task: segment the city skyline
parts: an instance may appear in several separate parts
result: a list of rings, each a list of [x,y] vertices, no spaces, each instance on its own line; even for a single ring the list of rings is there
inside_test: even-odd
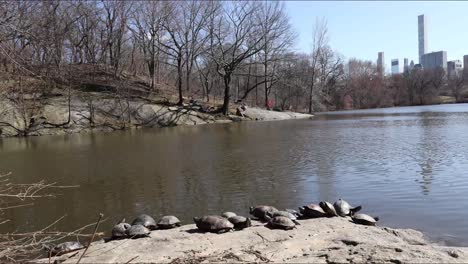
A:
[[[463,60],[463,56],[468,54],[468,36],[460,33],[463,25],[468,25],[468,19],[462,10],[468,10],[468,2],[451,2],[447,3],[435,2],[336,2],[324,1],[326,2],[286,2],[286,7],[291,18],[291,23],[298,33],[298,40],[295,49],[302,52],[310,52],[312,29],[317,17],[326,19],[328,23],[330,46],[343,55],[347,59],[354,58],[376,62],[378,52],[384,51],[385,55],[385,68],[387,73],[391,69],[390,60],[397,58],[401,61],[406,58],[415,63],[419,63],[418,22],[418,16],[422,14],[428,17],[427,22],[427,53],[443,50],[447,52],[447,61]]]

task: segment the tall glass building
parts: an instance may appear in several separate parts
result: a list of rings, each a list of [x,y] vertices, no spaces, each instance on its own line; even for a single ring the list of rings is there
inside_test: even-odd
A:
[[[419,59],[419,63],[422,64],[421,58],[422,59],[423,54],[427,53],[428,48],[427,47],[427,21],[425,15],[419,15],[418,18],[418,43]]]

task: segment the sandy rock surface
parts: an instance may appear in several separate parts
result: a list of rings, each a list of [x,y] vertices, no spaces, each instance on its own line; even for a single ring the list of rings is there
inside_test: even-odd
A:
[[[319,219],[301,220],[301,224],[295,229],[288,231],[267,229],[262,223],[254,221],[254,226],[243,230],[222,234],[200,233],[193,224],[169,230],[161,230],[153,231],[150,238],[118,240],[105,243],[103,240],[93,243],[80,263],[187,263],[210,262],[261,262],[316,263],[367,263],[371,262],[380,263],[468,263],[468,248],[446,247],[432,244],[426,240],[421,232],[409,229],[393,229],[382,227],[372,227],[353,224],[344,218],[321,218]],[[66,263],[76,263],[82,251],[58,257],[57,259]],[[48,263],[49,259],[42,259],[35,263]]]
[[[246,117],[252,120],[265,120],[263,121],[272,120],[278,120],[297,119],[301,119],[313,117],[311,116],[313,115],[291,112],[287,112],[269,111],[264,109],[248,107],[243,113],[245,117]]]

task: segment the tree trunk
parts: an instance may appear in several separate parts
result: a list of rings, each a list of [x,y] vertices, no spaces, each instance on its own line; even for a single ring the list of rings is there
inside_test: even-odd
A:
[[[314,89],[313,80],[310,86],[309,101],[309,108],[308,110],[309,114],[312,114],[313,110],[312,102],[313,98],[313,87]]]
[[[258,86],[256,86],[255,89],[255,105],[258,106]],[[257,67],[255,67],[255,82],[258,83],[258,78],[257,73],[258,75],[257,71]]]
[[[190,91],[190,82],[191,70],[191,66],[189,65],[189,61],[188,61],[186,63],[186,90],[189,91]],[[187,59],[188,60],[188,57]]]
[[[156,65],[155,60],[156,62],[155,55],[155,38],[154,33],[151,37],[151,46],[152,44],[151,51],[151,67],[150,71],[151,79],[151,90],[154,90],[155,86],[155,69]]]
[[[224,115],[228,115],[229,114],[229,110],[230,92],[230,88],[231,74],[229,73],[225,73],[227,74],[223,76],[225,88],[224,96],[224,100],[223,104],[222,111]]]
[[[264,85],[265,97],[265,106],[267,110],[270,110],[270,108],[268,100],[268,90],[267,73],[267,64],[265,60],[264,69],[264,83],[265,81]]]
[[[160,83],[161,82],[160,75],[160,49],[161,48],[157,47],[156,52],[155,62],[156,74],[156,83]],[[160,35],[158,32],[157,37],[157,42],[154,43],[153,46],[156,46],[156,43],[159,43],[160,39]]]
[[[154,85],[155,81],[154,83],[155,77],[155,69],[154,60],[148,62],[148,69],[151,81],[151,83],[150,87],[153,91],[154,89]]]
[[[246,87],[249,88],[250,86],[250,81],[251,69],[251,65],[252,65],[250,62],[248,70],[247,82]],[[246,95],[244,99],[247,100],[248,100],[247,97]]]
[[[183,105],[183,99],[182,82],[182,73],[181,58],[180,54],[177,59],[178,77],[178,86],[179,96],[179,100],[177,104],[179,105]]]

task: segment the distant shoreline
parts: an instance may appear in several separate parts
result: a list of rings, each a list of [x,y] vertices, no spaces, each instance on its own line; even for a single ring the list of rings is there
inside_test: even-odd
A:
[[[291,112],[281,112],[249,107],[243,113],[244,117],[232,114],[227,116],[212,112],[202,111],[201,107],[197,105],[173,106],[154,103],[143,100],[133,100],[125,103],[131,110],[129,115],[119,116],[119,103],[112,99],[102,98],[94,101],[91,109],[85,100],[73,99],[70,104],[70,112],[68,102],[64,97],[46,99],[42,104],[40,111],[32,118],[28,120],[23,119],[19,110],[6,100],[0,102],[0,137],[20,137],[50,135],[60,135],[91,132],[107,132],[143,128],[182,126],[236,122],[243,121],[266,121],[310,118],[314,115]]]

